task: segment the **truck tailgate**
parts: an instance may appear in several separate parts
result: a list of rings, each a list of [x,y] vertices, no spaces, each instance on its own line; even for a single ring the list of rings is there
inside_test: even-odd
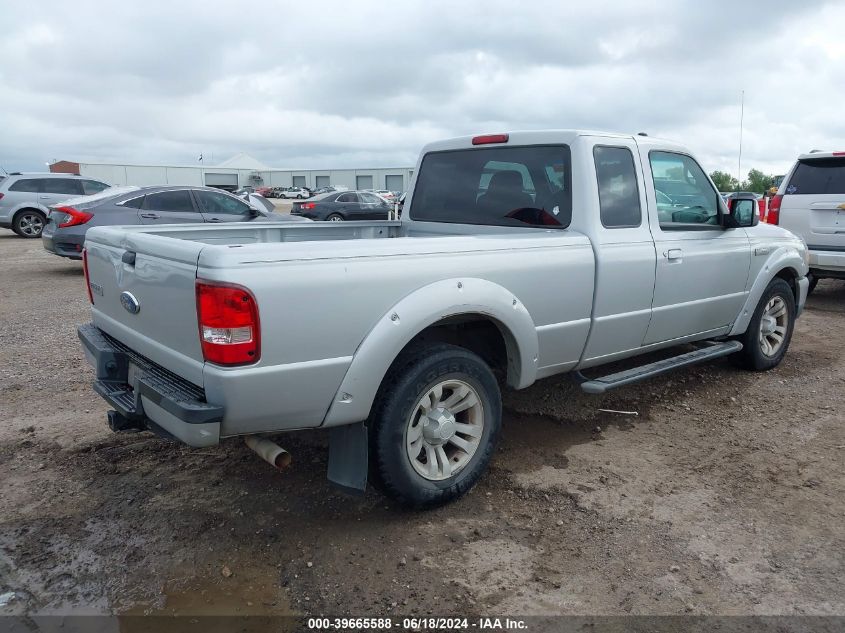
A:
[[[86,258],[93,300],[92,314],[95,325],[136,352],[193,383],[202,387],[203,358],[198,332],[195,286],[198,256],[205,244],[186,240],[175,240],[142,233],[128,233],[112,227],[94,227],[86,235]]]

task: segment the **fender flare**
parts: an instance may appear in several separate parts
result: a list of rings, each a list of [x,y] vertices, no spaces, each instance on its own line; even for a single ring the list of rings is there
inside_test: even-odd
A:
[[[359,422],[367,418],[378,390],[389,368],[404,347],[423,330],[445,318],[460,315],[477,315],[489,318],[498,326],[506,342],[508,358],[508,384],[516,388],[524,388],[533,383],[536,377],[539,346],[535,325],[525,306],[514,294],[503,287],[487,280],[475,278],[455,278],[434,282],[415,291],[398,302],[382,316],[357,348],[352,361],[327,413],[322,426],[329,427]]]
[[[793,246],[784,245],[776,247],[766,261],[751,288],[740,313],[729,333],[730,337],[743,334],[746,330],[763,293],[773,279],[786,269],[791,269],[798,279],[806,276],[807,268],[801,253]],[[796,297],[796,304],[800,303],[800,297]]]

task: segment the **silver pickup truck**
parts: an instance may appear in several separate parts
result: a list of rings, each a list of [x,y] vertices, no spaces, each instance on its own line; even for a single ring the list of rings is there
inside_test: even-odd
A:
[[[95,390],[110,403],[109,422],[113,430],[150,429],[197,447],[213,445],[225,438],[321,427],[330,430],[328,479],[351,490],[363,490],[369,478],[403,504],[433,507],[462,495],[478,480],[494,453],[501,422],[500,386],[522,389],[547,376],[572,371],[586,392],[598,393],[689,364],[732,354],[746,369],[768,370],[782,361],[807,294],[807,250],[803,241],[779,227],[759,223],[754,200],[732,199],[729,209],[693,156],[681,146],[648,137],[574,131],[533,131],[460,138],[430,144],[422,151],[400,221],[343,223],[192,225],[91,228],[83,257],[94,322],[79,328],[80,339],[96,372]],[[683,343],[677,355],[605,376],[600,365]]]

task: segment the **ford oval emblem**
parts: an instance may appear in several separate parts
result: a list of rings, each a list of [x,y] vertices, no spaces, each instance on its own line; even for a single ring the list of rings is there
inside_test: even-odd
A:
[[[132,293],[125,291],[120,294],[120,301],[122,305],[126,310],[132,314],[137,314],[140,310],[140,304],[136,297]]]

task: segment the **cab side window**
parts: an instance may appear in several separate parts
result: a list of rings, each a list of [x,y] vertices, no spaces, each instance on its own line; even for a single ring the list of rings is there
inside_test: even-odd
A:
[[[143,204],[143,209],[164,212],[194,212],[195,210],[188,190],[176,190],[146,195]]]
[[[657,202],[658,216],[661,228],[665,230],[685,230],[719,226],[719,196],[702,169],[691,157],[671,152],[652,151],[649,156]]]
[[[638,185],[633,156],[629,149],[621,147],[596,146],[593,153],[596,171],[600,204],[600,217],[603,227],[610,228],[637,227],[641,225],[642,215]]]

